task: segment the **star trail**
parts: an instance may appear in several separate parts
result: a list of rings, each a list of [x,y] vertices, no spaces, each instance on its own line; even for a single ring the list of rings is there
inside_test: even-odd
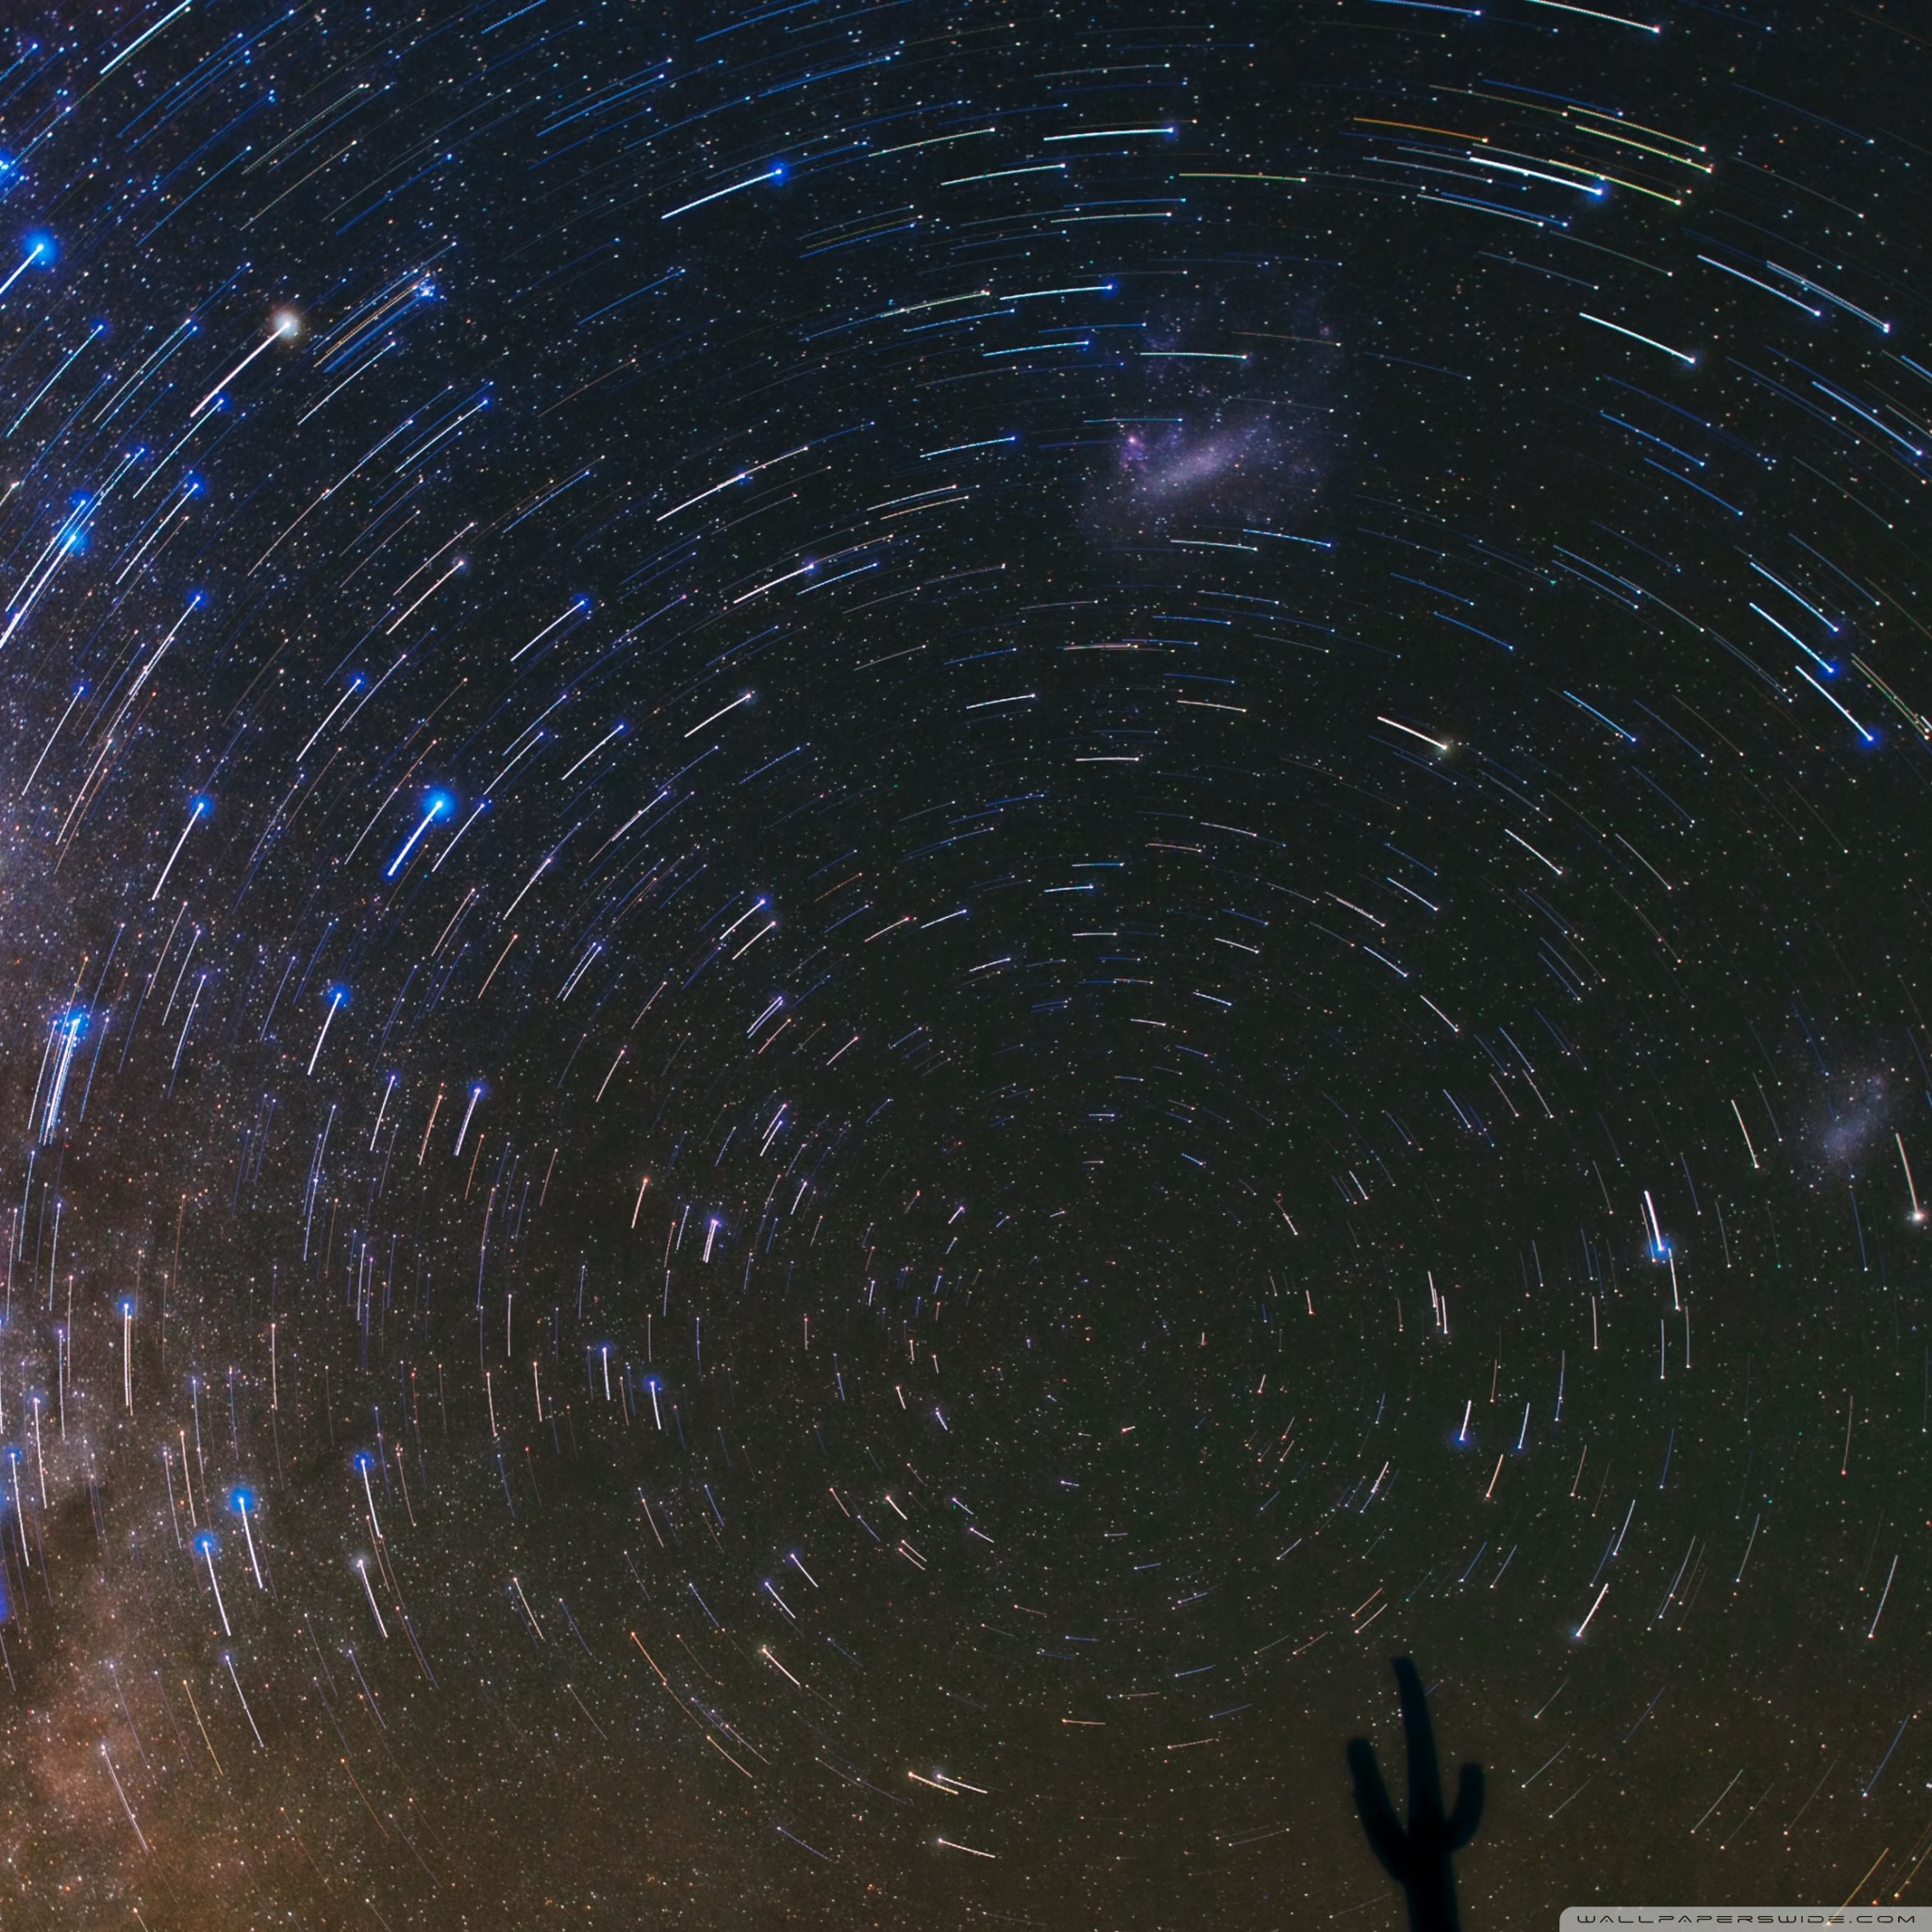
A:
[[[1906,5],[1371,0],[625,4],[159,0],[0,18],[0,1889],[8,1926],[1400,1927],[1406,1907],[1356,1822],[1345,1740],[1401,1757],[1390,1657],[1413,1655],[1444,1750],[1486,1766],[1488,1804],[1456,1874],[1471,1928],[1551,1926],[1566,1904],[1932,1901],[1931,1381],[1924,1186],[1932,1184],[1932,913],[1915,858],[1932,823],[1931,36]]]

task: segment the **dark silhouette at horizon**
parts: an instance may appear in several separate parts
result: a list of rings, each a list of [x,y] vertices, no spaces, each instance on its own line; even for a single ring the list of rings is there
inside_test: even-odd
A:
[[[1474,1762],[1461,1766],[1455,1807],[1445,1815],[1442,1806],[1440,1768],[1424,1690],[1411,1659],[1398,1657],[1391,1661],[1398,1685],[1407,1746],[1409,1818],[1406,1829],[1397,1818],[1381,1775],[1372,1743],[1366,1739],[1352,1740],[1347,1748],[1357,1804],[1370,1843],[1380,1862],[1406,1892],[1412,1932],[1459,1932],[1460,1923],[1455,1891],[1452,1855],[1473,1838],[1482,1815],[1485,1787],[1482,1767]]]

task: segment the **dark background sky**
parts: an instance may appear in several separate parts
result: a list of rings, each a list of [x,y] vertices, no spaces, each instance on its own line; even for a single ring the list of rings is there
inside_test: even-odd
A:
[[[11,18],[0,37],[0,761],[7,1274],[0,1466],[0,1917],[25,1926],[1397,1926],[1402,1911],[1353,1821],[1341,1746],[1363,1730],[1396,1762],[1391,1653],[1419,1658],[1444,1753],[1489,1766],[1491,1809],[1460,1873],[1472,1927],[1551,1925],[1563,1904],[1914,1900],[1932,1830],[1924,1186],[1932,1183],[1925,964],[1932,346],[1924,294],[1932,36],[1911,8],[1354,1],[1269,6],[299,7],[160,5]]]

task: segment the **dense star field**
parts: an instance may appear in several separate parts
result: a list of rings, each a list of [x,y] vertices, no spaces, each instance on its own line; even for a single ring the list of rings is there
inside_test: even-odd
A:
[[[1471,1928],[1551,1926],[1564,1904],[1932,1900],[1932,1386],[1921,1191],[1932,1185],[1932,912],[1915,857],[1932,824],[1932,26],[1909,5],[1604,0],[785,4],[156,1],[0,22],[0,1088],[7,1252],[0,1356],[0,1914],[8,1927],[1399,1927],[1404,1908],[1357,1824],[1342,1746],[1362,1732],[1400,1777],[1391,1655],[1419,1659],[1445,1758],[1487,1765],[1490,1808],[1458,1870]]]

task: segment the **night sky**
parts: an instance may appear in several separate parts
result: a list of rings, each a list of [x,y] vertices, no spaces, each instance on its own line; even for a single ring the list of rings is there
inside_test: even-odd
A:
[[[1445,1760],[1485,1763],[1490,1808],[1458,1873],[1472,1930],[1552,1926],[1564,1904],[1932,1902],[1932,20],[1907,4],[1347,0],[1092,5],[163,0],[0,18],[0,1921],[169,1929],[1402,1926],[1355,1816],[1343,1745],[1363,1733],[1400,1779],[1392,1655],[1418,1659]]]

